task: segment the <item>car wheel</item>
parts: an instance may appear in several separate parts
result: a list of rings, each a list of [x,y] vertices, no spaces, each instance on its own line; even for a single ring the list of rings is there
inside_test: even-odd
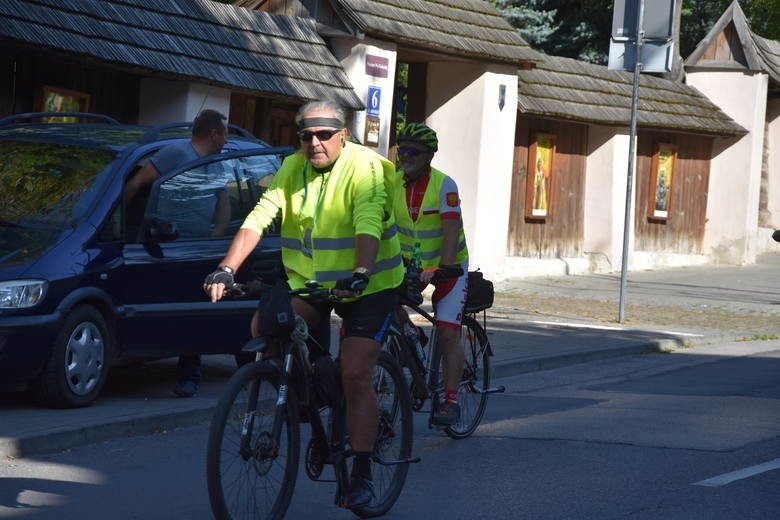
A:
[[[82,407],[91,403],[99,395],[106,381],[111,350],[110,337],[104,318],[96,308],[81,305],[68,314],[59,333],[54,342],[53,348],[45,369],[35,388],[38,400],[43,404],[66,408]]]

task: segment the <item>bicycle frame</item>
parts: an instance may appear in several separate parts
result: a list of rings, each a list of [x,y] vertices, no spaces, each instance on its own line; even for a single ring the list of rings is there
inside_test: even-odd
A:
[[[439,362],[441,355],[437,339],[436,326],[436,321],[434,316],[421,307],[421,305],[409,299],[402,295],[398,307],[405,307],[412,310],[429,322],[432,326],[430,338],[428,343],[431,345],[430,354],[427,358],[425,365],[420,365],[414,348],[408,343],[402,329],[402,323],[394,321],[391,327],[391,331],[396,334],[401,343],[402,352],[396,354],[410,370],[415,388],[411,395],[420,403],[415,405],[415,409],[419,411],[425,401],[429,399],[434,399],[438,397],[439,388]],[[433,405],[430,413],[432,418],[434,411]],[[429,420],[429,428],[432,425]]]
[[[313,376],[313,369],[308,357],[308,347],[304,339],[308,337],[308,328],[303,319],[296,316],[297,326],[290,340],[274,342],[280,349],[282,356],[279,384],[279,396],[275,405],[274,418],[272,433],[273,446],[269,455],[274,455],[281,441],[283,423],[291,387],[304,390],[305,395],[297,395],[300,404],[299,415],[307,417],[311,427],[312,440],[322,451],[322,465],[316,473],[310,465],[306,464],[306,472],[311,480],[326,482],[334,481],[318,479],[325,464],[333,465],[337,484],[334,502],[338,507],[346,507],[349,484],[349,475],[347,459],[355,454],[347,441],[345,404],[343,398],[339,405],[332,407],[332,419],[329,429],[323,423],[319,408],[312,399],[314,393],[310,383]],[[252,436],[252,411],[247,411],[244,421],[241,444],[242,450],[249,457],[248,443]],[[385,460],[374,456],[373,461],[384,466],[413,463],[421,461],[420,457],[413,457],[397,460]],[[257,383],[253,383],[250,394],[252,403],[256,401],[258,392]],[[263,362],[262,353],[257,352],[256,362]]]
[[[312,399],[314,393],[311,386],[313,375],[313,368],[309,360],[306,342],[308,335],[308,327],[303,319],[296,315],[296,328],[289,341],[279,341],[278,345],[281,350],[282,363],[280,372],[279,393],[275,408],[272,436],[275,446],[279,446],[291,385],[302,395],[296,395],[301,405],[299,412],[300,417],[306,416],[311,426],[312,442],[317,444],[323,456],[322,465],[315,476],[314,469],[307,464],[306,468],[308,476],[317,481],[325,464],[333,464],[336,477],[337,488],[333,503],[341,507],[346,506],[346,494],[348,489],[349,477],[346,461],[353,453],[346,440],[345,413],[343,398],[340,404],[332,408],[334,415],[330,438],[320,415],[320,408],[315,405]],[[258,352],[256,361],[261,362],[262,354]],[[251,429],[248,429],[246,438],[251,438]],[[253,384],[253,398],[258,397]]]
[[[375,494],[368,504],[348,504],[350,478],[347,459],[354,455],[347,430],[346,401],[326,383],[338,377],[330,359],[319,358],[310,361],[308,324],[296,313],[293,321],[279,319],[280,328],[273,329],[279,336],[269,335],[249,341],[243,351],[255,353],[255,361],[241,368],[231,377],[219,401],[210,427],[207,455],[207,480],[212,510],[217,518],[229,518],[229,507],[245,502],[256,509],[266,507],[276,519],[284,515],[291,499],[301,457],[308,477],[316,481],[335,481],[320,479],[326,465],[333,465],[336,485],[334,504],[350,509],[359,516],[376,516],[386,513],[398,499],[406,478],[406,465],[421,460],[411,456],[413,429],[412,409],[406,382],[395,358],[381,352],[372,376],[380,411],[372,460],[385,469],[374,474]],[[255,502],[253,482],[247,478],[265,478],[274,466],[277,457],[281,457],[279,467],[281,472],[271,477],[273,491],[264,499]],[[320,296],[330,295],[330,291],[313,282],[304,289],[287,290],[287,296],[306,294]],[[300,423],[310,423],[311,437],[305,448],[300,445]],[[241,284],[236,293],[240,295],[249,294],[247,284]],[[284,310],[270,316],[290,316],[290,311]],[[236,494],[224,492],[230,488],[237,488]],[[277,288],[273,298],[282,298]],[[330,416],[326,419],[324,413],[330,409]]]
[[[396,315],[391,331],[395,334],[400,343],[399,347],[401,351],[393,354],[409,369],[412,377],[411,389],[414,409],[420,411],[426,400],[431,399],[431,405],[429,415],[429,428],[435,427],[433,419],[438,406],[443,383],[440,379],[441,352],[437,336],[436,320],[434,316],[422,308],[422,303],[406,294],[402,294],[398,306],[413,311],[432,324],[432,331],[429,339],[430,353],[424,365],[420,364],[414,346],[410,345],[402,331],[403,327],[400,316]],[[503,386],[484,388],[476,388],[470,385],[471,391],[483,394],[498,393],[506,390]],[[492,348],[488,340],[473,357],[479,358],[485,354],[492,357]],[[484,332],[485,326],[479,324],[475,313],[466,313],[476,325],[481,326]],[[466,333],[466,317],[461,330],[461,335]]]

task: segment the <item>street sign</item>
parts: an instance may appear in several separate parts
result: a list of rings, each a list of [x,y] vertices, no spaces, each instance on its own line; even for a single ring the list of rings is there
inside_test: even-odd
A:
[[[673,27],[675,16],[675,0],[654,0],[645,3],[642,27],[642,72],[671,72],[673,64],[675,51],[673,37]],[[640,0],[616,0],[614,3],[613,18],[608,65],[608,69],[617,70],[634,71],[636,63],[636,50],[638,34],[637,23]]]
[[[642,72],[657,72],[662,73],[671,71],[674,57],[674,42],[670,41],[666,42],[650,42],[646,41],[643,45],[642,50]],[[615,41],[613,38],[610,43],[608,66],[608,70],[620,70],[633,72],[636,64],[636,46],[634,42],[630,41]]]
[[[654,0],[646,3],[643,24],[644,36],[646,40],[667,40],[673,36],[673,27],[675,0]],[[617,0],[614,2],[612,31],[611,35],[613,40],[634,40],[636,36],[637,12],[639,5],[639,0]]]
[[[369,116],[374,116],[378,117],[380,114],[381,88],[377,86],[368,86],[368,94],[366,104],[366,114]]]

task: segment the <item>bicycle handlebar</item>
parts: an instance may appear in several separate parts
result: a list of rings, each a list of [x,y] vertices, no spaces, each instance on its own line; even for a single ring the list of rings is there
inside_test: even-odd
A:
[[[245,283],[236,282],[230,287],[225,290],[226,294],[239,298],[257,296],[270,289],[273,286],[260,280],[253,280]],[[333,294],[333,289],[324,287],[318,282],[311,280],[306,282],[306,287],[297,289],[290,289],[287,293],[291,296],[304,296],[325,297],[332,301],[340,301],[341,298]]]

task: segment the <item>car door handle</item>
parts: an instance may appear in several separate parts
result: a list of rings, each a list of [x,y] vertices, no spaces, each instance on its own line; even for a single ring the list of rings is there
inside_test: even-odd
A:
[[[122,257],[116,257],[103,264],[96,270],[101,280],[107,280],[110,272],[115,269],[123,265],[124,261]]]

